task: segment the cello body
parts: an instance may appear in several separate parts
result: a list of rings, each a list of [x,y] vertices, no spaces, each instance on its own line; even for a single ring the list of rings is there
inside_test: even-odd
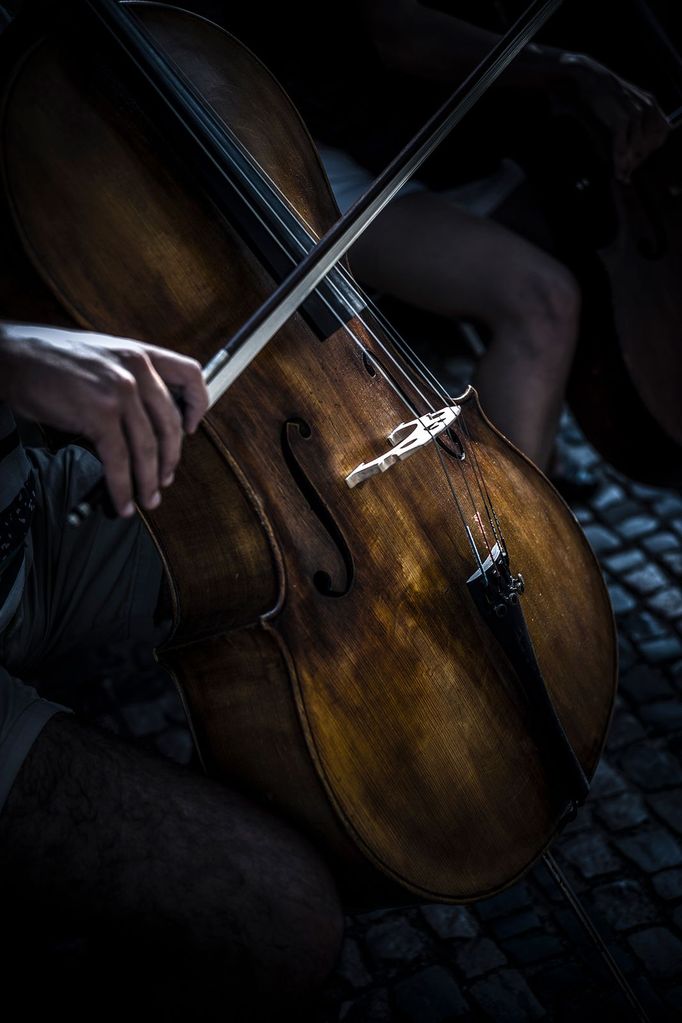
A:
[[[587,776],[594,772],[606,735],[615,693],[616,659],[613,617],[598,565],[574,517],[541,473],[486,421],[471,390],[457,400],[468,450],[463,461],[433,443],[351,489],[345,479],[355,467],[384,453],[391,431],[410,417],[405,402],[425,412],[444,406],[442,395],[406,373],[402,358],[372,324],[355,314],[323,336],[296,313],[213,408],[196,436],[187,440],[174,485],[146,521],[165,565],[175,619],[173,636],[158,655],[179,686],[206,771],[267,801],[318,838],[346,878],[387,878],[420,897],[464,902],[493,893],[522,875],[552,841],[562,815],[509,659],[478,615],[466,583],[477,569],[465,528],[483,531],[481,478],[500,525],[514,570],[526,581],[522,604],[539,665],[564,729]],[[34,269],[71,320],[86,328],[163,343],[205,362],[274,288],[273,280],[237,231],[220,215],[153,131],[116,78],[96,63],[78,64],[67,38],[42,39],[17,62],[5,89],[2,117],[2,161],[7,201],[20,242]],[[136,14],[208,103],[227,121],[314,235],[322,235],[338,215],[309,135],[286,96],[257,60],[230,36],[198,17],[156,4],[139,4]]]

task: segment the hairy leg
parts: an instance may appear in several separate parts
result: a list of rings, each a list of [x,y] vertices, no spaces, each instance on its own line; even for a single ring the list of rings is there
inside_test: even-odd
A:
[[[385,209],[354,246],[350,254],[352,268],[362,282],[424,310],[454,319],[467,319],[487,326],[492,339],[481,360],[474,380],[484,411],[500,430],[543,469],[547,467],[577,339],[580,298],[578,289],[570,272],[545,252],[498,224],[461,211],[442,196],[420,191],[396,200]]]
[[[84,932],[111,969],[107,998],[127,999],[126,975],[135,986],[144,980],[150,1004],[201,1010],[227,1003],[239,1020],[267,1019],[274,1004],[280,1014],[289,1003],[299,1008],[316,991],[333,965],[341,939],[342,918],[331,876],[315,850],[289,826],[236,792],[58,714],[50,720],[35,743],[16,780],[0,818],[0,888],[5,936],[11,932],[9,907],[14,907],[13,925],[38,933],[56,920]],[[67,992],[71,1009],[76,988]],[[41,963],[33,963],[34,974],[40,975]]]

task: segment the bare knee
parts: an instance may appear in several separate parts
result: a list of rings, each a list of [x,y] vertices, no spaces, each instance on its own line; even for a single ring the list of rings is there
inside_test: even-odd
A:
[[[517,345],[522,347],[526,356],[545,363],[562,363],[572,355],[577,340],[581,300],[580,289],[574,277],[566,267],[548,257],[542,261],[528,267],[520,268],[501,292],[496,333],[503,333],[514,338]]]
[[[581,298],[579,286],[573,274],[564,266],[549,259],[540,269],[530,272],[525,284],[532,315],[542,320],[558,331],[569,328],[571,332],[576,328],[580,311]]]

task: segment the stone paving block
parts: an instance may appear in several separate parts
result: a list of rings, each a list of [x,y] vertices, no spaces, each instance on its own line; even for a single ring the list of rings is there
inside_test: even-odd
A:
[[[565,994],[570,994],[585,985],[585,965],[570,959],[568,959],[560,963],[545,964],[532,975],[533,990],[543,1004],[550,1003]]]
[[[565,825],[562,832],[563,835],[570,835],[589,830],[594,826],[592,808],[591,803],[581,805],[576,816]]]
[[[568,457],[573,465],[583,469],[597,465],[601,460],[595,449],[588,444],[584,436],[580,434],[576,442],[571,441],[567,446]]]
[[[642,720],[648,725],[663,733],[682,731],[682,705],[678,699],[663,701],[658,701],[642,707],[640,711]]]
[[[673,550],[677,550],[680,546],[680,538],[675,534],[671,532],[659,532],[645,538],[642,542],[648,553],[653,554],[661,554]]]
[[[631,935],[627,939],[632,949],[651,975],[656,978],[673,978],[682,974],[682,942],[666,928],[658,927],[641,931]]]
[[[659,617],[654,615],[650,611],[641,609],[629,615],[622,625],[630,640],[637,644],[665,637],[669,634],[669,628]]]
[[[669,581],[667,574],[657,565],[653,563],[648,563],[624,576],[623,581],[636,593],[640,596],[646,596],[668,585]]]
[[[575,516],[579,523],[583,526],[592,521],[594,518],[593,512],[587,507],[580,508],[575,508],[574,511]]]
[[[629,548],[616,554],[603,558],[603,562],[607,569],[615,575],[618,576],[630,570],[645,564],[646,560],[642,552],[636,548]]]
[[[682,535],[682,517],[677,517],[671,520],[670,524],[676,531]]]
[[[174,725],[167,728],[165,732],[156,738],[155,745],[161,754],[180,764],[187,765],[191,763],[194,753],[194,745],[191,734],[187,728]]]
[[[404,917],[396,916],[370,927],[365,935],[365,943],[367,951],[375,963],[386,963],[409,962],[419,957],[427,948],[426,939]]]
[[[395,1019],[388,993],[385,989],[379,989],[369,993],[365,996],[352,1003],[345,1003],[339,1016],[343,1023],[394,1023]]]
[[[532,895],[524,881],[513,885],[499,894],[477,902],[475,908],[477,915],[484,921],[532,906]]]
[[[647,640],[640,643],[640,650],[644,657],[651,663],[656,664],[673,660],[682,654],[682,641],[674,635],[671,635],[658,639]]]
[[[628,481],[628,488],[630,493],[645,500],[652,500],[660,498],[661,492],[661,487],[641,483],[634,481]]]
[[[620,869],[622,865],[620,860],[610,848],[605,839],[597,833],[592,833],[578,836],[569,840],[561,841],[560,846],[562,854],[580,873],[586,880],[607,875]]]
[[[639,721],[631,714],[624,710],[617,708],[612,719],[607,740],[607,750],[617,750],[623,748],[645,737],[645,733]]]
[[[406,1023],[448,1023],[454,1018],[460,1017],[470,1012],[470,1006],[463,996],[453,976],[441,966],[431,966],[398,983],[394,990],[394,1005]]]
[[[501,970],[492,977],[473,983],[470,989],[471,996],[489,1019],[501,1023],[526,1023],[526,1021],[543,1018],[546,1014],[544,1010],[520,973],[514,970]]]
[[[670,587],[649,598],[647,602],[649,607],[656,613],[661,615],[668,620],[673,620],[682,616],[682,590],[676,587]]]
[[[682,514],[682,499],[677,495],[670,493],[666,493],[659,499],[655,500],[653,507],[657,514],[662,518],[673,518]]]
[[[626,520],[642,514],[642,505],[638,502],[627,498],[617,503],[614,503],[605,509],[599,509],[602,513],[602,518],[607,522],[609,526],[615,526]]]
[[[590,523],[584,529],[585,534],[593,550],[598,556],[614,551],[620,547],[622,542],[620,538],[611,530],[600,524],[594,523]]]
[[[168,688],[168,690],[159,697],[159,704],[169,720],[177,724],[187,726],[187,717],[181,701],[179,695],[174,688]]]
[[[591,783],[591,798],[597,799],[616,794],[623,791],[627,788],[627,783],[621,774],[610,764],[606,758],[602,757],[598,765]]]
[[[682,869],[665,870],[655,875],[652,879],[656,893],[666,900],[674,900],[682,897]]]
[[[551,933],[539,934],[531,933],[506,939],[502,943],[504,949],[508,956],[518,964],[524,966],[560,956],[564,951],[564,947],[560,939]]]
[[[627,637],[621,632],[618,638],[618,655],[619,671],[623,673],[631,669],[637,663],[638,656],[633,645]]]
[[[657,1023],[679,1023],[679,1018],[670,1012],[667,1006],[663,1001],[659,990],[655,990],[647,978],[638,975],[632,982],[633,991],[651,1020]],[[659,988],[660,984],[656,983]]]
[[[649,702],[657,699],[674,696],[675,692],[661,670],[647,665],[638,664],[620,677],[620,688],[639,704]]]
[[[679,791],[669,791],[648,796],[649,804],[657,815],[661,818],[678,833],[682,835],[682,800]]]
[[[628,778],[647,791],[654,791],[682,783],[682,766],[676,757],[664,750],[654,748],[647,746],[639,746],[627,750],[620,755],[621,766]]]
[[[509,916],[494,919],[491,923],[491,927],[496,938],[501,939],[513,937],[540,928],[542,923],[536,912],[530,909],[527,909]]]
[[[642,925],[654,923],[658,920],[658,911],[640,884],[632,880],[626,879],[601,886],[593,890],[592,896],[594,905],[597,911],[615,931],[629,930]]]
[[[395,913],[395,909],[383,907],[378,909],[357,913],[349,916],[348,920],[349,924],[353,918],[363,926],[368,926],[372,924],[378,923],[391,918],[391,915]]]
[[[369,986],[372,982],[372,977],[363,962],[361,952],[358,944],[353,938],[346,938],[343,943],[340,956],[334,972],[339,977],[344,980],[352,987],[357,990]]]
[[[665,564],[672,577],[676,579],[682,578],[682,552],[671,551],[664,553],[661,557],[661,559]]]
[[[477,938],[469,940],[455,949],[455,958],[457,965],[467,978],[476,978],[498,967],[506,964],[507,960],[501,949],[491,940],[487,938]]]
[[[624,855],[647,873],[654,873],[661,870],[682,865],[682,848],[678,842],[667,830],[657,829],[632,836],[615,839],[615,844]]]
[[[579,427],[571,411],[565,406],[561,412],[560,421],[561,427],[559,435],[561,439],[561,443],[567,446],[569,450],[575,446],[587,446],[585,437],[582,431]]]
[[[553,902],[563,902],[563,897],[553,877],[542,860],[541,860],[534,865],[530,875],[535,885],[542,890],[543,896],[547,899]],[[565,831],[559,840],[563,842],[568,841]],[[582,813],[585,808],[583,807],[578,813]],[[552,851],[556,851],[556,846]]]
[[[616,528],[621,537],[628,541],[632,541],[656,530],[659,526],[659,522],[657,518],[651,515],[643,514],[638,514],[619,522]]]
[[[602,486],[598,492],[591,500],[591,506],[598,511],[603,511],[613,505],[625,500],[625,492],[622,487],[614,483],[608,483]]]
[[[608,590],[612,608],[614,615],[621,616],[630,613],[637,606],[637,602],[633,596],[618,583],[608,584]]]
[[[632,980],[633,976],[639,973],[640,967],[634,956],[628,951],[624,949],[621,943],[616,943],[611,941],[607,941],[607,946],[608,950],[623,974]],[[591,957],[593,963],[597,954],[595,950],[591,947],[590,951]],[[601,932],[603,936],[603,928]],[[602,968],[600,963],[600,969]]]
[[[421,913],[429,925],[438,936],[443,939],[471,938],[476,936],[479,932],[479,926],[474,916],[464,906],[442,905],[437,904],[421,906]]]
[[[600,820],[612,831],[619,831],[635,827],[645,822],[649,818],[643,798],[638,793],[626,792],[616,797],[600,801],[596,806],[595,811]]]

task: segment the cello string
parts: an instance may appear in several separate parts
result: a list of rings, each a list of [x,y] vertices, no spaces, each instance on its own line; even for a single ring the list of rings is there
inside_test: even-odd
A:
[[[253,171],[267,187],[264,197],[267,201],[268,212],[278,221],[278,226],[286,232],[303,257],[309,253],[285,222],[282,215],[273,204],[277,199],[305,230],[311,250],[321,240],[303,215],[295,209],[277,183],[253,155],[241,142],[236,134],[217,109],[207,102],[174,59],[164,53],[163,59],[168,68],[182,83],[185,89],[193,95],[194,99],[211,118],[239,152],[241,157],[248,162]],[[352,290],[362,306],[370,306],[368,298],[358,288],[342,266],[335,267],[342,276],[347,287]],[[375,332],[370,331],[373,337],[384,354],[388,356],[394,364],[399,365],[392,352],[387,348]],[[419,391],[416,379],[411,379],[403,367],[398,367],[425,403],[429,404],[423,393]],[[255,213],[263,226],[267,227],[249,199],[239,190],[240,196],[251,211]],[[411,358],[413,366],[424,376],[415,358]],[[438,389],[449,398],[446,391],[439,385]],[[275,238],[287,255],[286,250],[279,239]],[[363,322],[366,330],[370,330],[369,325]],[[271,229],[269,229],[270,236],[275,237]],[[355,313],[362,322],[360,313]],[[403,341],[403,347],[407,350],[407,345]],[[338,295],[342,301],[344,296]],[[388,325],[384,321],[384,328]]]
[[[497,77],[562,0],[535,0],[481,63],[355,204],[354,210],[339,220],[313,248],[297,264],[294,258],[291,272],[204,369],[213,403],[300,304],[330,272],[336,262],[364,228]],[[120,9],[109,0],[88,0],[89,6],[150,84],[181,120],[188,115],[188,130],[201,145],[202,132],[213,148],[203,146],[204,152],[225,183],[239,194],[241,202],[253,212],[254,203],[271,216],[277,193],[260,169],[255,180],[250,177],[255,162],[217,112],[190,83],[180,67],[159,50],[135,17],[122,16]],[[402,365],[399,370],[407,380],[411,376]],[[397,390],[382,369],[382,378]],[[375,338],[380,347],[392,358],[379,338]],[[410,402],[399,392],[399,399],[410,407]],[[228,166],[235,171],[231,178],[227,173]],[[273,229],[264,225],[271,237]],[[364,350],[364,356],[371,359],[371,354]],[[424,396],[412,381],[423,401]],[[253,201],[247,201],[245,189]]]
[[[214,403],[329,272],[371,221],[508,66],[563,0],[533,0],[491,50],[399,153],[346,214],[342,215],[222,347],[205,367],[206,383]],[[174,75],[170,64],[142,25],[111,0],[86,0],[89,7],[125,51],[132,65],[180,124],[194,147],[198,144],[203,156],[231,191],[236,177],[262,207],[267,209],[268,197],[266,182],[252,178],[252,168],[239,144],[232,144],[215,113],[191,86],[187,88],[182,76]]]
[[[412,364],[415,374],[409,374],[367,319],[359,311],[354,317],[377,345],[380,352],[385,355],[404,377],[430,411],[436,411],[433,403],[423,392],[417,382],[419,378],[449,405],[455,401],[444,386],[426,366],[375,305],[356,284],[344,268],[336,267],[347,286],[373,314],[403,356]],[[322,294],[318,290],[317,295],[353,342],[378,370],[383,378],[413,413],[418,416],[418,410],[409,403],[389,373]],[[482,572],[481,559],[451,477],[444,461],[438,439],[433,437],[434,444],[451,493],[477,562]],[[487,487],[482,487],[478,460],[474,458],[471,463],[477,487],[493,536],[501,542],[501,546],[506,550],[500,534],[499,521],[492,508]],[[474,520],[479,526],[488,555],[492,557],[491,545],[461,460],[457,459],[458,465],[471,507]],[[294,244],[303,255],[305,251],[301,242],[273,209],[273,213]],[[305,229],[311,243],[315,243],[315,235],[311,226],[303,216],[290,206],[291,210]],[[346,301],[341,291],[334,281],[328,278],[326,282],[342,304]],[[465,451],[467,446],[465,439],[460,445]],[[277,184],[273,181],[272,186],[279,191]],[[288,203],[287,198],[280,192],[284,201]],[[467,428],[466,436],[471,438]],[[461,408],[460,417],[465,412]]]
[[[431,441],[435,448],[447,485],[448,490],[452,498],[477,564],[483,577],[487,582],[481,558],[452,480],[448,467],[445,463],[442,451],[436,437],[432,437]],[[354,334],[350,327],[326,301],[324,296],[320,296],[332,313],[338,317],[340,326],[362,349],[363,347],[359,339]],[[402,398],[401,392],[394,386],[389,376],[382,370],[382,377],[390,383]],[[469,491],[469,496],[472,501],[474,518],[476,517],[476,509]],[[370,358],[372,354],[365,352]]]
[[[367,297],[343,268],[344,276],[366,302],[374,317],[379,321],[403,356],[408,359],[427,384],[449,405],[455,402],[445,387],[420,359],[407,343],[385,318],[376,305]],[[488,489],[481,486],[478,458],[474,457],[470,461],[478,489],[493,536],[501,541],[498,517],[492,509]],[[449,471],[444,459],[442,449],[437,437],[432,437],[434,444],[451,493],[454,499],[479,566],[482,570],[481,561]],[[488,555],[492,558],[492,549],[463,465],[461,459],[457,458],[457,463],[471,506],[474,519],[479,526]],[[390,357],[394,363],[396,359],[366,318],[359,314],[355,317],[367,332]],[[342,327],[353,340],[360,345],[368,356],[373,358],[346,323],[336,314]],[[433,412],[435,406],[418,391]],[[466,451],[466,441],[460,441],[461,448]],[[464,417],[464,409],[460,406],[460,418]],[[405,374],[410,382],[414,383],[414,379]],[[471,438],[467,427],[466,436]],[[328,306],[333,315],[334,311]],[[501,546],[506,550],[502,541]],[[305,227],[310,230],[309,225]]]
[[[405,358],[409,359],[421,373],[431,384],[436,393],[449,402],[455,401],[442,383],[400,335],[376,304],[368,298],[369,307],[393,343]],[[500,523],[479,462],[467,423],[466,409],[462,406],[460,416],[462,428],[469,442],[470,459],[476,482],[486,513],[492,534],[506,553],[506,544],[503,537]],[[465,451],[467,446],[466,441],[462,446]]]
[[[393,344],[431,386],[436,393],[449,404],[456,401],[431,369],[401,336],[374,301],[358,289],[366,300],[369,309]],[[471,438],[464,406],[462,406],[460,415],[463,431],[469,441],[470,452],[473,457],[471,461],[480,496],[483,501],[492,534],[506,554],[507,550],[498,516],[495,511],[492,499]],[[342,273],[349,277],[344,267]],[[466,444],[462,447],[466,450]]]
[[[484,474],[480,467],[476,446],[471,437],[467,420],[463,415],[462,420],[462,428],[469,439],[473,467],[488,515],[491,529],[504,554],[508,557],[508,552],[502,529],[488,487]]]
[[[163,55],[170,69],[194,95],[197,100],[218,124],[220,129],[238,149],[265,187],[260,196],[270,216],[304,258],[307,254],[305,246],[285,221],[283,212],[275,206],[276,201],[294,217],[298,225],[303,228],[312,249],[316,243],[316,236],[307,222],[290,203],[277,184],[241,142],[216,109],[205,102],[177,63]],[[409,361],[412,365],[413,373],[409,373],[370,325],[364,321],[360,312],[352,309],[334,281],[327,275],[326,282],[342,305],[347,303],[347,311],[356,317],[381,351],[406,380],[424,404],[433,412],[434,407],[419,386],[418,379],[433,387],[425,377],[416,358],[401,338],[399,347],[403,353],[410,351]],[[363,354],[376,368],[400,400],[414,415],[417,411],[384,367],[346,325],[339,313],[316,291],[318,298],[322,299],[329,310]],[[295,266],[296,262],[284,242],[275,232],[272,225],[267,223],[262,213],[240,185],[236,189],[242,201]],[[490,549],[478,510],[460,460],[458,460],[475,520],[483,533],[485,545]],[[345,283],[364,306],[368,307],[368,301],[351,280],[342,267],[336,267]],[[459,500],[457,500],[457,509],[471,541],[471,537]],[[448,401],[452,400],[441,384],[436,384],[435,391],[446,395]],[[454,487],[448,474],[448,488],[454,492]],[[465,444],[460,440],[460,446],[465,450]],[[488,518],[490,514],[484,501]],[[437,437],[432,440],[437,446]],[[482,493],[479,482],[478,489]]]
[[[344,267],[336,266],[347,287],[360,299],[359,305],[367,307],[404,358],[411,363],[416,375],[409,375],[367,319],[359,311],[355,316],[363,328],[376,343],[382,353],[386,355],[405,377],[428,408],[434,412],[434,406],[417,384],[418,377],[448,404],[453,404],[455,400],[441,382],[393,327],[375,303],[360,289]],[[475,456],[471,461],[474,477],[493,536],[504,546],[498,517],[493,510],[488,488],[482,485],[478,460]],[[254,160],[257,168],[269,181],[305,229],[311,243],[315,244],[316,234],[307,219],[289,204],[288,199],[260,165]],[[491,547],[463,466],[458,458],[458,465],[473,511],[474,518],[480,528],[488,554],[492,555]],[[363,353],[381,371],[384,378],[388,378],[381,365],[330,305],[325,302],[329,309]],[[301,253],[305,252],[301,243],[278,217],[282,226]],[[446,472],[449,487],[455,497],[461,519],[465,522],[460,502],[456,497],[450,475]],[[327,283],[333,289],[340,301],[344,301],[343,296],[334,282],[328,279]],[[441,463],[445,466],[437,440],[434,436]],[[466,440],[460,445],[466,450]],[[470,434],[467,428],[465,432],[470,441]],[[471,534],[467,527],[468,534],[472,545]],[[462,408],[460,416],[465,415]]]
[[[373,301],[369,299],[370,307],[381,323],[385,331],[402,354],[413,362],[425,377],[431,381],[435,391],[449,402],[454,401],[445,387],[426,364],[403,339]],[[494,509],[493,503],[481,469],[478,460],[467,424],[466,410],[463,405],[460,415],[463,431],[469,440],[470,453],[474,456],[471,460],[480,495],[482,499],[493,535],[506,553],[506,546],[503,536],[499,519]]]
[[[367,307],[400,352],[411,363],[415,374],[409,374],[367,319],[359,311],[354,317],[377,345],[381,353],[386,355],[413,388],[429,410],[436,411],[433,403],[423,392],[417,382],[419,378],[449,405],[455,401],[444,386],[383,315],[379,309],[359,287],[343,267],[337,267],[346,285],[360,300],[359,304]],[[506,552],[497,515],[494,511],[487,486],[482,481],[478,460],[475,456],[470,460],[475,481],[492,534]],[[390,375],[320,292],[316,292],[346,333],[379,371],[395,392],[399,394],[399,389]],[[451,493],[479,566],[482,570],[481,560],[450,474],[446,466],[437,437],[432,437]],[[471,507],[474,520],[478,524],[487,553],[492,559],[492,549],[461,459],[456,460]],[[305,229],[310,241],[314,244],[316,235],[304,216],[290,206],[291,210]],[[273,215],[277,217],[293,244],[304,254],[304,247],[273,208]],[[334,281],[327,277],[327,283],[342,304],[346,300]],[[467,427],[465,434],[471,448],[470,434]],[[416,409],[405,402],[414,414],[418,414]],[[466,439],[460,444],[466,452]],[[279,192],[279,188],[273,180],[272,185]],[[288,203],[287,198],[280,192],[284,201]],[[464,409],[460,410],[460,417],[464,416]]]
[[[434,445],[451,493],[456,505],[481,572],[485,576],[479,553],[468,525],[449,470],[443,456],[442,446],[438,442],[438,437],[431,437]],[[483,489],[479,475],[478,460],[475,456],[470,461],[478,489],[493,536],[499,541],[502,548],[506,551],[497,516],[488,504],[492,504],[487,487]],[[471,505],[473,517],[479,526],[488,555],[492,558],[492,549],[461,459],[457,458],[457,464]],[[417,355],[386,320],[385,325],[393,340],[410,361],[421,363]],[[448,404],[452,404],[455,400],[426,366],[422,364],[433,381],[432,388]],[[364,351],[371,358],[371,353],[367,352],[362,343],[354,334],[346,322],[328,305],[332,314],[337,316],[341,325],[346,332]],[[357,319],[373,339],[385,350],[385,346],[369,322],[358,314]],[[368,298],[368,305],[371,311],[380,315],[376,318],[383,319],[383,315]],[[459,417],[464,421],[464,409],[460,406]],[[462,449],[466,452],[466,442],[460,442]],[[426,399],[428,405],[433,409],[433,405]],[[470,439],[468,427],[465,432]],[[358,293],[366,297],[359,288]],[[426,374],[422,374],[429,385]],[[388,354],[395,360],[389,349]]]
[[[332,316],[338,320],[340,326],[362,352],[380,372],[383,378],[410,408],[404,397],[391,376],[383,366],[365,346],[335,308],[328,301],[325,296],[317,292],[318,296],[328,308]],[[376,342],[381,352],[387,355],[391,361],[406,378],[424,403],[432,411],[436,410],[431,401],[417,385],[417,378],[410,376],[370,323],[359,312],[355,318],[372,339]],[[482,561],[455,488],[436,437],[432,438],[449,489],[479,568],[484,576]],[[421,373],[424,382],[436,393],[444,397],[447,403],[453,402],[446,390],[431,373],[433,384]],[[344,268],[340,268],[345,281],[370,309],[372,304],[347,273]],[[410,361],[417,362],[417,356],[391,326],[390,332],[399,340],[401,349],[410,356]],[[464,477],[474,519],[480,521],[475,501],[465,477]],[[343,296],[335,283],[328,279],[328,284],[342,302]],[[305,219],[294,210],[310,237],[312,229]],[[299,240],[292,236],[292,241],[301,249]],[[484,541],[491,555],[490,546],[484,533]],[[411,411],[418,415],[417,410],[412,406]],[[457,460],[461,470],[461,462]]]

